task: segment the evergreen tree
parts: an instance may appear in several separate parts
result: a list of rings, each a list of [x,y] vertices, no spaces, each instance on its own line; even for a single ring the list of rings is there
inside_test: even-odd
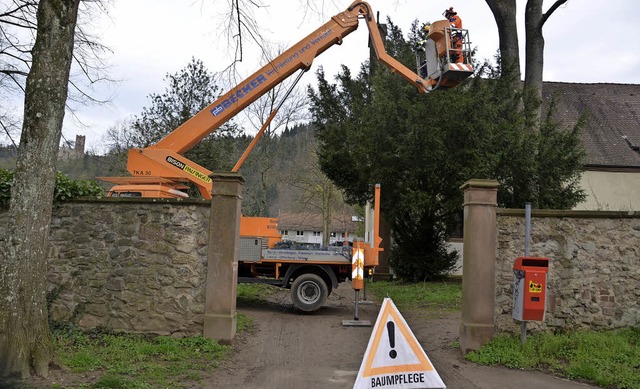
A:
[[[413,87],[381,66],[372,76],[365,65],[355,78],[345,67],[337,76],[335,84],[328,82],[322,70],[318,71],[318,92],[310,90],[313,117],[320,143],[319,160],[323,171],[344,191],[351,202],[362,202],[369,199],[375,183],[382,184],[382,209],[392,227],[394,242],[390,259],[392,265],[401,278],[417,280],[436,278],[446,273],[455,264],[455,254],[447,254],[445,242],[460,226],[462,194],[459,188],[466,181],[473,178],[497,179],[500,184],[498,195],[499,206],[522,208],[527,201],[536,207],[570,208],[584,197],[577,185],[584,153],[579,143],[579,127],[566,131],[552,120],[552,109],[537,133],[530,131],[532,123],[526,120],[532,116],[521,113],[508,80],[481,77],[498,73],[486,64],[473,79],[454,89],[422,95],[418,94]],[[405,41],[400,30],[389,21],[387,49],[406,64],[412,63],[411,44]]]

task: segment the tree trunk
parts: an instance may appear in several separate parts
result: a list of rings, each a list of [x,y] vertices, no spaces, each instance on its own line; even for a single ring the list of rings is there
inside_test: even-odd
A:
[[[323,246],[327,246],[330,245],[330,240],[332,213],[333,206],[334,200],[333,189],[333,185],[330,180],[324,179],[322,184],[318,184],[318,188],[321,192],[320,194],[322,201],[323,232]]]
[[[542,6],[543,0],[528,0],[525,12],[526,58],[525,77],[524,88],[526,92],[525,99],[525,106],[528,106],[527,112],[532,115],[531,120],[532,128],[538,128],[541,115],[542,85],[542,79],[544,60],[543,56],[544,50],[544,39],[540,23],[542,16]]]
[[[528,0],[525,11],[525,23],[526,41],[525,78],[524,87],[526,92],[525,104],[528,105],[528,110],[533,116],[532,118],[533,128],[537,128],[540,121],[543,81],[544,55],[544,47],[545,43],[542,31],[543,25],[550,16],[560,5],[564,4],[568,0],[557,0],[549,9],[546,13],[542,13],[543,0]]]
[[[58,148],[65,110],[78,9],[80,0],[41,0],[38,5],[37,20],[37,35],[32,54],[32,66],[26,81],[24,120],[10,203],[9,218],[12,222],[7,229],[6,239],[0,246],[0,372],[1,376],[18,375],[26,379],[32,372],[40,376],[47,376],[52,353],[46,300],[47,284],[46,280],[49,233]]]
[[[502,77],[512,81],[514,92],[520,89],[520,84],[521,75],[519,59],[519,48],[517,27],[516,20],[516,0],[486,0],[494,16],[498,28],[499,38],[499,46],[501,62]]]

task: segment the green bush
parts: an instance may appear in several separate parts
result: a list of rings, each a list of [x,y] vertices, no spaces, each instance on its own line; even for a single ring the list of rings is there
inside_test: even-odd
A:
[[[54,201],[64,201],[81,197],[102,197],[104,194],[104,190],[96,180],[89,180],[77,179],[73,180],[63,173],[57,171],[56,176],[56,184],[54,194]]]
[[[54,195],[54,201],[65,201],[76,198],[83,197],[102,197],[104,194],[104,190],[96,180],[87,180],[79,179],[73,180],[61,172],[56,172],[56,181]],[[8,206],[11,196],[11,190],[14,177],[14,172],[6,169],[0,169],[0,206],[4,207]]]

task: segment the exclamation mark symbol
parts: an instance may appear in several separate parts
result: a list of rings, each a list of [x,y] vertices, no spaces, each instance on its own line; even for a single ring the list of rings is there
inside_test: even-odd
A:
[[[395,343],[395,326],[393,322],[392,321],[388,321],[387,323],[387,327],[389,339],[390,347],[393,349],[389,352],[389,356],[393,359],[396,359],[397,353],[395,349],[394,351]]]

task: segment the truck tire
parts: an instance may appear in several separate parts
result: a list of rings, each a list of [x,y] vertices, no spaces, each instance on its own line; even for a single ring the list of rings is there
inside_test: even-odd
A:
[[[320,276],[310,273],[300,275],[294,281],[291,288],[291,295],[294,306],[299,309],[306,312],[312,312],[317,310],[325,304],[328,294],[328,288],[324,280]]]

